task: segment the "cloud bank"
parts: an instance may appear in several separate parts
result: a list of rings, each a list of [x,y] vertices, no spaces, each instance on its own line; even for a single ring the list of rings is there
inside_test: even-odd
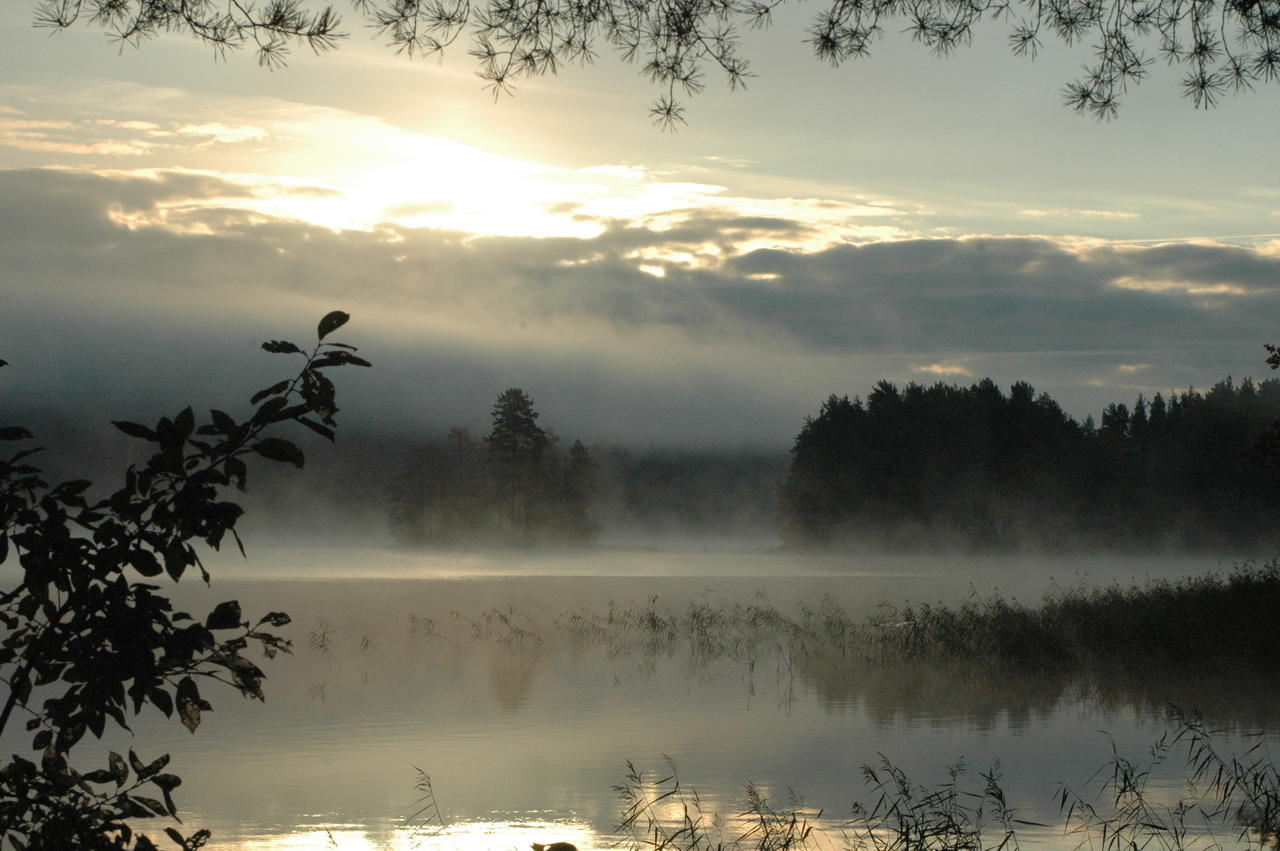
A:
[[[660,221],[600,218],[594,237],[501,237],[388,224],[365,230],[337,230],[256,211],[243,202],[273,191],[306,200],[313,189],[173,171],[113,172],[32,169],[0,171],[0,268],[4,268],[0,355],[15,365],[0,380],[0,399],[8,409],[34,403],[63,408],[91,399],[118,417],[127,406],[170,403],[200,384],[229,397],[246,395],[271,367],[252,346],[265,337],[305,336],[316,316],[338,306],[357,316],[350,333],[379,364],[355,392],[351,407],[383,427],[428,429],[458,423],[482,426],[494,395],[513,384],[531,391],[549,421],[590,441],[785,444],[827,393],[864,393],[874,380],[1030,380],[1082,417],[1110,400],[1261,372],[1262,343],[1271,340],[1280,299],[1280,250],[1274,245],[1245,248],[1207,243],[1136,246],[1045,238],[973,237],[781,248],[755,245],[802,245],[816,225],[804,218],[699,208],[669,210]]]

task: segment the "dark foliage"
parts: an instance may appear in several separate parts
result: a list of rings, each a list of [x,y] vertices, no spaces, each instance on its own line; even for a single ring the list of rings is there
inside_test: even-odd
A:
[[[780,528],[785,541],[794,545],[865,543],[910,546],[1081,548],[1254,550],[1280,542],[1280,528],[1274,523],[1280,480],[1259,458],[1258,436],[1280,417],[1280,380],[1234,382],[1229,378],[1202,394],[1193,390],[1136,401],[1133,408],[1113,403],[1103,412],[1101,427],[1074,422],[1052,399],[1023,382],[1013,384],[1007,397],[989,378],[967,388],[948,384],[895,386],[881,381],[865,400],[831,396],[816,417],[808,418],[793,447],[790,473],[781,491]]]
[[[291,442],[267,433],[290,421],[331,440],[335,437],[335,388],[324,370],[345,365],[369,366],[349,345],[323,341],[349,318],[337,310],[320,321],[316,346],[309,353],[284,340],[262,344],[268,353],[300,355],[305,361],[298,374],[253,394],[254,412],[243,421],[215,409],[201,426],[190,407],[151,426],[123,420],[113,424],[124,433],[152,445],[153,454],[143,466],[128,468],[123,486],[105,499],[88,500],[89,480],[73,480],[50,487],[29,460],[38,449],[23,449],[0,463],[0,565],[14,582],[0,597],[0,677],[10,688],[0,716],[0,733],[21,717],[38,757],[13,756],[0,766],[0,845],[20,850],[156,848],[151,838],[134,830],[136,819],[177,817],[172,792],[181,779],[165,771],[168,755],[146,761],[131,750],[127,759],[111,751],[103,768],[83,772],[71,766],[71,751],[90,733],[100,738],[109,724],[128,729],[130,717],[149,704],[194,732],[209,706],[200,685],[217,680],[248,697],[263,700],[263,672],[245,653],[254,646],[270,659],[290,644],[273,630],[290,623],[284,612],[248,619],[236,601],[224,601],[203,619],[175,610],[159,585],[137,579],[178,581],[192,568],[210,580],[194,545],[198,541],[218,550],[229,535],[244,552],[235,529],[242,508],[221,495],[229,487],[245,490],[249,455],[303,467],[303,452]],[[202,847],[209,836],[204,830],[185,836],[172,826],[163,831],[184,850]],[[0,440],[29,440],[25,428],[0,428]]]
[[[452,428],[445,443],[422,446],[398,476],[391,492],[391,524],[396,535],[408,544],[524,544],[540,542],[585,543],[599,531],[588,510],[596,479],[596,466],[587,447],[576,439],[567,454],[559,451],[557,438],[537,425],[538,414],[530,397],[517,387],[499,394],[492,413],[493,431],[479,442],[464,428]]]
[[[1280,640],[1280,621],[1270,615],[1280,603],[1280,562],[1272,561],[1261,566],[1243,565],[1226,574],[1213,573],[1174,581],[1155,581],[1142,586],[1063,590],[1048,595],[1040,606],[1030,607],[999,597],[971,601],[958,607],[911,605],[880,620],[875,642],[895,656],[943,657],[1032,670],[1140,671],[1145,670],[1220,671],[1230,668],[1271,674],[1280,663],[1273,649]]]
[[[815,7],[807,39],[818,58],[835,63],[865,56],[887,31],[903,31],[935,54],[946,55],[970,42],[974,30],[984,19],[1007,22],[1009,47],[1018,56],[1034,56],[1045,37],[1072,45],[1090,42],[1092,58],[1080,77],[1066,86],[1062,97],[1071,108],[1105,119],[1116,114],[1122,94],[1145,78],[1158,59],[1183,69],[1183,91],[1199,107],[1210,107],[1223,95],[1280,80],[1280,11],[1273,0],[1148,0],[1036,0],[826,0]],[[563,63],[589,63],[605,48],[638,65],[660,90],[651,114],[667,127],[683,119],[679,98],[702,91],[707,67],[724,74],[732,88],[752,75],[740,48],[741,31],[767,25],[781,0],[560,0],[496,0],[474,4],[460,0],[351,0],[353,9],[397,50],[410,56],[438,54],[461,39],[495,93],[509,90],[514,79],[554,74]],[[302,44],[322,53],[346,38],[336,9],[320,0],[266,0],[256,3],[210,0],[40,0],[35,17],[37,25],[61,30],[85,22],[102,27],[117,41],[137,45],[166,32],[186,33],[213,47],[219,54],[248,45],[263,66],[283,65],[292,46]]]

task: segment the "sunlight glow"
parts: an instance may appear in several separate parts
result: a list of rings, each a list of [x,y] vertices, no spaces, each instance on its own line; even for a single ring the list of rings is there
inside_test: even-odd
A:
[[[962,365],[957,364],[933,363],[931,364],[915,365],[910,368],[915,372],[924,373],[941,377],[950,376],[970,376],[973,374],[970,369]]]
[[[571,842],[585,851],[601,844],[600,838],[587,824],[535,821],[462,822],[442,828],[405,826],[392,829],[389,836],[380,832],[375,837],[368,828],[347,824],[310,826],[293,833],[242,840],[236,845],[236,851],[322,851],[327,848],[342,851],[474,851],[527,851],[533,842],[549,843],[559,841]]]
[[[1155,293],[1180,291],[1190,295],[1228,295],[1241,296],[1250,294],[1250,290],[1240,285],[1228,283],[1209,283],[1171,279],[1149,279],[1126,275],[1111,280],[1112,285],[1121,289],[1142,291]]]
[[[911,222],[926,214],[919,205],[842,191],[842,197],[737,190],[699,178],[707,173],[705,163],[646,165],[617,161],[570,167],[492,153],[478,147],[409,129],[380,118],[340,109],[261,98],[236,99],[213,110],[182,91],[129,87],[105,89],[87,103],[71,98],[51,105],[43,93],[0,87],[0,94],[13,102],[0,112],[0,148],[77,157],[55,167],[123,178],[140,176],[160,180],[173,173],[209,178],[185,198],[176,192],[152,209],[114,211],[113,221],[128,228],[156,227],[186,234],[208,234],[277,218],[331,229],[394,233],[397,228],[446,230],[464,235],[536,238],[592,238],[618,228],[639,228],[672,236],[673,250],[701,255],[696,262],[705,269],[729,257],[761,249],[817,251],[841,244],[913,238],[922,234]],[[129,105],[126,111],[102,109],[103,101]],[[227,187],[226,193],[203,194],[219,182]],[[714,242],[711,253],[691,247]]]

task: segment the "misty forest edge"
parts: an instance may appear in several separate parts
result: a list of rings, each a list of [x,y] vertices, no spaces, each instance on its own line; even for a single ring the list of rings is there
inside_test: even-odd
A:
[[[787,458],[763,450],[589,449],[577,438],[566,453],[554,432],[538,427],[532,398],[518,387],[502,392],[493,409],[493,431],[481,440],[461,426],[410,451],[390,476],[388,519],[397,540],[408,546],[585,545],[605,531],[632,530],[653,536],[733,535],[734,531],[766,525],[788,547],[904,550],[1198,552],[1259,553],[1280,542],[1274,511],[1280,487],[1275,465],[1280,415],[1280,381],[1227,378],[1202,393],[1192,389],[1107,405],[1099,423],[1074,420],[1048,395],[1019,380],[1005,394],[989,377],[970,385],[878,382],[865,400],[832,394],[804,423]]]

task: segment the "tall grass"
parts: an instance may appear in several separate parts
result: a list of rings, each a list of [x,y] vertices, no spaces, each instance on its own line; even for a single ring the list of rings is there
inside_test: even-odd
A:
[[[723,658],[751,660],[763,649],[780,649],[784,656],[896,662],[905,659],[955,659],[1030,670],[1119,669],[1161,665],[1219,670],[1226,666],[1273,672],[1280,668],[1280,616],[1280,560],[1259,565],[1247,563],[1228,572],[1122,587],[1053,589],[1037,607],[998,597],[975,598],[957,606],[921,604],[885,609],[880,615],[858,622],[830,598],[790,616],[765,601],[717,606],[695,601],[682,611],[659,608],[655,597],[643,604],[611,604],[603,614],[578,609],[560,616],[555,626],[573,640],[603,644],[615,655],[672,655],[684,651],[693,661]]]
[[[978,774],[979,784],[971,784],[963,762],[947,767],[947,779],[935,786],[920,785],[882,755],[878,764],[862,766],[863,781],[873,796],[871,804],[855,803],[847,820],[831,823],[799,806],[776,810],[756,785],[748,785],[744,809],[727,821],[704,805],[697,792],[682,785],[674,765],[668,758],[666,776],[651,779],[629,762],[625,782],[616,788],[623,803],[623,846],[634,851],[823,851],[834,845],[849,851],[1015,851],[1044,842],[1093,851],[1218,851],[1230,848],[1272,851],[1280,846],[1280,774],[1261,734],[1241,755],[1222,753],[1220,740],[1198,720],[1186,718],[1160,736],[1142,759],[1132,760],[1113,750],[1108,760],[1082,789],[1061,788],[1057,796],[1060,824],[1049,824],[1018,818],[1001,785],[998,765]],[[1170,793],[1177,784],[1155,784],[1157,769],[1181,755],[1185,761],[1180,794]]]
[[[1017,826],[1046,826],[1016,818],[999,783],[998,765],[980,775],[983,785],[980,792],[961,787],[961,778],[966,772],[963,761],[947,767],[948,780],[933,788],[915,785],[903,771],[881,755],[880,764],[863,766],[864,781],[879,796],[870,808],[857,801],[852,808],[853,817],[844,827],[845,845],[853,851],[1004,851],[1019,851]]]
[[[682,786],[674,761],[667,757],[665,776],[653,777],[645,774],[628,760],[625,781],[614,788],[623,804],[623,812],[617,831],[629,838],[628,847],[637,851],[789,851],[806,848],[813,835],[809,815],[797,807],[776,810],[765,792],[753,783],[746,784],[744,810],[727,819],[705,807],[695,788]],[[819,818],[822,812],[816,812],[812,818]]]
[[[1140,586],[1053,590],[1039,607],[1029,607],[997,597],[971,601],[956,608],[928,605],[905,608],[896,624],[884,624],[881,645],[907,655],[936,654],[1013,663],[1025,667],[1126,667],[1156,663],[1204,667],[1231,665],[1270,670],[1280,667],[1280,658],[1273,649],[1280,640],[1280,619],[1274,615],[1280,603],[1280,562],[1272,560],[1260,566],[1248,562],[1231,570],[1176,580],[1154,580]]]

